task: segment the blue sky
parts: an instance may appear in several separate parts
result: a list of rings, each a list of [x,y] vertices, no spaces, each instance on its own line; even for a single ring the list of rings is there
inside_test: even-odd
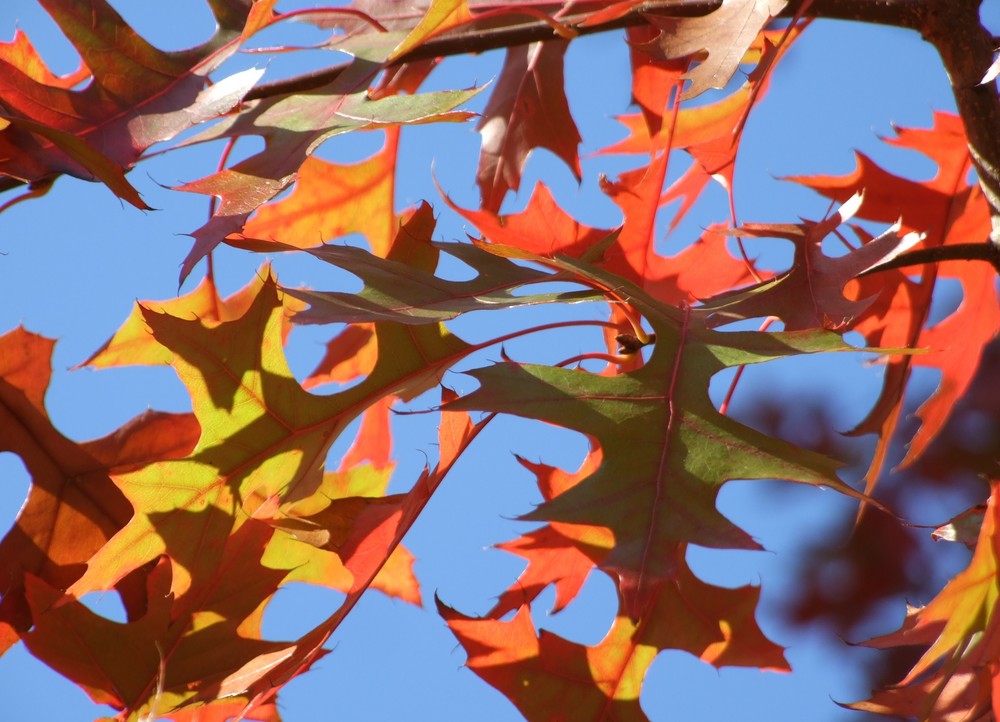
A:
[[[489,547],[529,530],[511,519],[539,501],[533,480],[510,454],[575,469],[586,447],[579,435],[536,423],[501,418],[462,461],[405,542],[416,555],[426,604],[422,610],[370,592],[331,642],[335,651],[282,694],[285,720],[521,719],[511,704],[462,666],[465,654],[433,610],[433,594],[467,614],[485,612],[522,569],[519,559]],[[186,410],[190,405],[185,390],[169,368],[68,371],[98,348],[126,317],[134,299],[166,299],[176,294],[178,266],[190,247],[189,233],[208,217],[205,199],[162,188],[211,173],[218,148],[193,148],[141,163],[128,177],[157,211],[142,212],[123,204],[102,186],[61,178],[46,198],[17,205],[0,216],[0,333],[19,325],[58,340],[47,408],[57,428],[75,440],[98,438],[145,409]],[[737,211],[741,221],[782,222],[823,215],[828,202],[777,176],[850,171],[855,147],[898,172],[922,179],[934,173],[928,160],[889,150],[878,140],[895,126],[928,126],[932,110],[954,107],[947,82],[933,49],[912,32],[838,22],[815,22],[779,68],[769,93],[749,122],[736,174]],[[830,492],[802,488],[783,495],[777,509],[764,491],[768,484],[728,484],[720,498],[720,509],[767,546],[768,553],[694,552],[691,565],[707,581],[721,585],[762,584],[761,626],[772,639],[787,646],[794,674],[780,675],[740,669],[717,670],[681,652],[663,652],[650,670],[641,699],[650,719],[790,721],[836,719],[841,713],[831,701],[860,699],[869,693],[852,669],[859,651],[818,633],[801,634],[784,625],[773,610],[792,580],[790,558],[800,540],[829,531],[830,509],[849,503]],[[470,208],[478,201],[473,182],[479,139],[471,123],[404,130],[398,201],[401,207],[426,198],[440,215],[439,236],[447,241],[463,238],[466,228],[439,200],[427,169],[459,204]],[[618,33],[576,41],[567,58],[567,91],[587,155],[623,135],[612,115],[628,112],[627,57]],[[841,430],[862,418],[878,389],[879,371],[858,354],[768,364],[754,369],[736,396],[734,415],[759,392],[793,402],[803,394],[823,394],[813,381],[819,373],[838,380],[833,419]],[[102,713],[81,692],[16,648],[0,659],[7,720],[88,720]],[[584,157],[582,187],[557,160],[542,151],[530,159],[520,195],[504,209],[521,208],[536,180],[545,180],[563,206],[591,225],[610,227],[620,222],[616,209],[596,188],[599,173],[615,174],[640,162],[630,158]],[[200,41],[212,31],[204,0],[151,3],[131,0],[112,3],[160,47],[179,48]],[[609,579],[595,573],[576,602],[559,615],[545,616],[552,592],[541,597],[535,624],[582,643],[598,643],[614,614],[614,591]],[[265,630],[276,639],[303,632],[330,613],[341,597],[331,591],[302,587],[280,592],[266,619]],[[0,9],[0,39],[9,40],[16,26],[26,31],[57,72],[74,69],[71,51],[39,8],[29,0],[7,0]],[[437,439],[432,417],[399,417],[396,448],[400,489],[413,480]],[[496,52],[450,61],[431,78],[431,87],[464,87],[496,77],[503,56]],[[10,526],[29,484],[22,465],[10,454],[0,454],[0,531]],[[724,193],[713,188],[667,243],[671,249],[693,240],[705,224],[727,218]],[[222,247],[215,262],[220,284],[226,294],[247,283],[262,257]],[[327,53],[309,53],[306,58],[242,56],[222,72],[267,65],[265,80],[331,60]],[[301,376],[316,364],[327,330],[297,330],[288,352],[292,369]],[[330,287],[323,269],[303,257],[281,257],[274,260],[282,283]],[[328,160],[357,160],[378,148],[378,138],[352,134],[321,150]],[[455,326],[486,324],[518,324],[518,311],[503,319],[478,315]],[[890,609],[873,633],[891,630],[902,618],[902,608]],[[87,601],[111,617],[119,613],[113,595]],[[472,381],[452,373],[446,380],[461,390],[471,390]],[[182,290],[190,290],[204,271],[200,266]],[[994,6],[990,23],[1000,30],[1000,13]],[[769,261],[781,264],[784,255],[766,250]],[[475,366],[499,358],[492,349]],[[523,312],[560,315],[556,309]],[[297,39],[319,40],[306,31]],[[597,318],[599,309],[578,311]]]

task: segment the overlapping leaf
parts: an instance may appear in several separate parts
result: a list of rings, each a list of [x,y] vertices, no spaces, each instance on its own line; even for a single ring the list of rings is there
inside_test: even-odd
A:
[[[881,441],[876,463],[885,455],[884,447],[891,440],[899,417],[905,385],[912,364],[941,369],[942,377],[939,387],[918,412],[923,424],[910,444],[905,463],[915,461],[941,429],[957,399],[967,390],[984,348],[1000,327],[1000,308],[994,287],[996,273],[986,264],[947,262],[927,267],[915,281],[897,272],[884,273],[877,286],[862,285],[862,291],[880,293],[876,300],[854,325],[873,344],[929,348],[929,354],[892,360],[880,398],[870,414],[857,428],[858,433],[879,432]],[[858,217],[883,222],[901,221],[904,230],[925,233],[924,248],[986,239],[990,231],[989,211],[978,185],[970,185],[967,177],[971,166],[965,132],[958,116],[936,112],[932,129],[897,129],[897,138],[886,141],[894,146],[919,152],[935,162],[939,170],[932,180],[918,182],[890,173],[859,153],[856,171],[844,177],[814,176],[791,178],[841,202],[857,192],[865,191]],[[929,314],[937,276],[957,278],[963,287],[963,299],[958,309],[931,328],[922,328]],[[869,476],[877,475],[879,467],[874,464]]]
[[[33,483],[14,525],[0,543],[0,564],[6,571],[0,614],[0,652],[5,651],[32,622],[24,598],[24,576],[29,573],[41,583],[66,588],[82,574],[87,560],[126,524],[133,510],[108,476],[158,460],[183,456],[193,447],[200,429],[191,415],[147,412],[103,439],[77,444],[62,436],[50,423],[43,404],[51,373],[50,357],[54,342],[18,328],[0,338],[0,450],[13,452],[21,458]]]
[[[107,439],[73,445],[51,427],[43,406],[49,344],[20,330],[0,340],[2,447],[22,456],[34,483],[27,504],[0,549],[0,561],[15,572],[0,605],[0,645],[24,633],[28,649],[125,717],[277,719],[273,693],[323,655],[322,645],[371,586],[419,604],[411,556],[399,545],[455,460],[490,418],[474,426],[461,410],[507,412],[575,429],[591,440],[591,452],[573,475],[533,463],[546,502],[526,519],[549,523],[501,547],[528,559],[527,568],[482,621],[439,607],[467,651],[471,668],[513,700],[529,719],[645,718],[638,702],[643,676],[660,649],[683,649],[712,664],[788,669],[781,650],[763,636],[754,619],[757,589],[718,589],[695,578],[683,558],[688,545],[757,548],[714,504],[720,487],[729,480],[777,477],[864,497],[838,480],[835,463],[743,426],[719,413],[707,396],[710,379],[725,368],[803,353],[852,349],[820,328],[858,328],[872,345],[931,347],[926,363],[943,369],[942,387],[921,413],[925,422],[911,455],[924,448],[966,386],[982,347],[1000,324],[993,274],[945,264],[940,269],[963,283],[963,305],[943,322],[923,332],[935,276],[851,279],[897,249],[895,239],[874,239],[839,260],[822,255],[818,243],[843,217],[812,225],[744,227],[742,234],[772,233],[798,243],[790,273],[733,294],[755,276],[711,231],[670,259],[657,251],[657,210],[676,196],[690,204],[713,174],[730,186],[743,122],[778,52],[758,31],[784,2],[730,0],[700,19],[644,16],[662,32],[631,27],[633,94],[642,111],[628,140],[608,150],[649,153],[649,163],[600,185],[624,216],[616,232],[585,227],[564,213],[541,184],[521,214],[496,214],[533,148],[549,148],[580,178],[577,134],[562,90],[562,40],[512,48],[484,117],[483,209],[461,211],[486,237],[476,244],[433,243],[430,206],[396,216],[393,194],[397,125],[467,119],[455,111],[475,90],[414,94],[434,61],[393,67],[433,38],[460,39],[462,28],[505,29],[518,12],[546,22],[566,39],[571,24],[608,22],[634,10],[633,2],[559,9],[556,20],[531,3],[471,10],[466,0],[433,0],[417,8],[376,0],[300,16],[347,35],[328,43],[356,59],[302,94],[266,94],[189,142],[260,135],[265,149],[221,172],[180,187],[222,199],[184,264],[182,277],[221,241],[259,251],[298,248],[359,276],[365,288],[356,294],[279,289],[268,272],[230,299],[221,299],[210,278],[186,298],[141,306],[89,365],[172,364],[190,391],[195,415],[146,414]],[[142,203],[123,175],[148,145],[232,108],[259,75],[251,72],[203,89],[204,78],[238,42],[273,21],[275,4],[209,0],[222,29],[201,49],[163,54],[137,37],[103,0],[44,1],[85,59],[80,72],[55,78],[22,35],[0,48],[6,174],[44,187],[57,172],[100,179],[137,206]],[[508,362],[472,372],[481,387],[461,400],[446,393],[440,461],[405,494],[386,495],[390,469],[387,412],[395,395],[409,400],[440,382],[442,373],[473,350],[441,324],[466,312],[529,304],[610,299],[615,326],[644,317],[656,337],[640,331],[602,374]],[[997,661],[995,505],[991,502],[973,563],[937,599],[881,644],[928,643],[932,647],[901,687],[875,695],[866,708],[949,719],[988,710]],[[985,202],[965,178],[970,164],[960,127],[940,116],[931,132],[900,131],[899,145],[921,150],[940,163],[938,179],[909,184],[868,164],[848,179],[808,179],[810,186],[841,200],[865,186],[861,215],[929,233],[926,246],[979,237],[988,226]],[[526,609],[549,584],[556,587],[555,612],[568,606],[595,565],[617,579],[622,605],[607,638],[589,649],[533,629]],[[265,642],[259,625],[264,606],[281,584],[295,579],[344,591],[345,603],[300,641]],[[346,323],[308,383],[361,381],[328,397],[309,395],[292,376],[282,354],[289,309],[309,303],[299,323]],[[358,165],[341,167],[311,156],[333,134],[389,127],[385,149]],[[896,421],[910,361],[893,361],[881,401],[858,430],[882,431],[881,459]],[[720,102],[683,110],[669,99],[686,77],[693,81],[684,98],[726,83],[751,49],[761,65],[745,86]],[[88,610],[76,596],[118,586],[129,621],[112,623]],[[786,333],[718,333],[705,322],[715,319],[778,315]],[[361,432],[336,471],[324,467],[332,441],[361,416]],[[664,195],[670,151],[687,148],[697,165]],[[473,268],[473,280],[447,282],[434,274],[441,251]],[[520,295],[523,286],[548,280],[574,280],[585,292]],[[319,242],[364,233],[372,252]],[[513,260],[538,262],[556,273],[525,267]],[[262,208],[295,181],[294,193]],[[714,295],[708,310],[688,307]]]
[[[682,99],[698,96],[711,88],[722,89],[734,75],[747,50],[767,23],[785,7],[787,0],[724,0],[720,7],[702,16],[687,18],[675,18],[651,14],[650,19],[662,32],[650,49],[655,47],[664,58],[693,56],[705,51],[708,55],[685,76],[692,82],[682,95]]]
[[[394,337],[390,330],[379,340],[395,348],[390,362],[382,362],[362,384],[332,397],[316,397],[304,391],[289,373],[281,348],[282,305],[273,280],[267,279],[244,315],[237,320],[210,325],[146,310],[142,313],[156,340],[171,350],[175,367],[190,390],[203,433],[190,457],[153,466],[117,477],[117,483],[138,512],[124,528],[91,559],[85,575],[70,590],[77,595],[93,589],[105,589],[133,569],[168,551],[177,565],[172,583],[179,595],[199,568],[216,566],[218,549],[213,545],[239,527],[243,502],[275,496],[290,500],[308,497],[319,486],[327,448],[348,423],[379,398],[395,391],[415,392],[437,379],[431,358],[460,358],[463,346],[453,337],[444,337],[430,327],[419,337]]]
[[[409,492],[372,503],[354,504],[345,516],[351,516],[350,531],[340,535],[338,552],[353,579],[344,604],[324,621],[297,641],[295,652],[279,663],[267,680],[256,679],[243,686],[233,686],[232,693],[250,692],[254,695],[248,710],[254,709],[288,681],[308,668],[323,652],[322,645],[345,618],[364,592],[386,568],[403,537],[418,517],[454,464],[488,421],[473,425],[467,414],[445,412],[439,429],[440,453],[438,463],[433,469],[425,468]],[[442,396],[445,401],[453,399],[455,394],[443,388]]]
[[[369,58],[370,48],[340,45],[360,55],[330,83],[307,95],[278,96],[250,103],[240,114],[187,141],[191,144],[216,139],[255,135],[263,137],[266,148],[231,167],[201,179],[178,186],[178,190],[217,196],[221,201],[209,222],[194,232],[195,244],[182,266],[181,279],[186,278],[196,263],[230,234],[240,234],[250,214],[290,185],[304,162],[323,141],[346,132],[399,125],[466,120],[471,114],[454,110],[478,93],[478,89],[455,91],[439,91],[410,96],[394,95],[371,100],[364,89],[381,69],[386,48],[381,48]]]
[[[393,206],[398,128],[386,130],[387,141],[382,150],[361,162],[350,165],[334,164],[312,156],[306,159],[299,169],[293,191],[285,198],[261,207],[241,230],[242,246],[264,251],[270,250],[267,242],[275,241],[288,246],[311,248],[323,242],[354,233],[363,233],[375,255],[384,257],[396,232],[399,220]]]
[[[149,146],[171,138],[194,125],[228,112],[260,77],[260,71],[248,71],[206,88],[205,77],[235,50],[250,4],[244,0],[214,0],[210,4],[221,29],[201,47],[177,52],[160,51],[137,35],[105,0],[46,1],[42,3],[80,53],[85,69],[66,78],[58,78],[42,66],[27,40],[20,36],[0,56],[0,116],[11,125],[0,131],[0,174],[31,183],[64,173],[87,179],[101,180],[124,199],[141,208],[147,207],[123,175]],[[80,90],[72,89],[87,72],[91,81]]]
[[[482,147],[477,175],[484,210],[497,212],[508,190],[518,191],[523,169],[531,152],[536,148],[547,148],[565,162],[579,182],[582,175],[577,149],[581,138],[569,110],[564,88],[563,61],[568,44],[562,40],[521,46],[508,49],[500,76],[477,128],[482,136]]]
[[[716,666],[747,665],[785,671],[789,669],[780,648],[767,640],[757,627],[753,617],[760,591],[751,587],[724,589],[702,583],[682,564],[671,581],[657,588],[641,625],[620,614],[602,641],[591,647],[580,645],[548,632],[536,633],[527,607],[522,607],[508,623],[490,618],[478,619],[467,617],[438,601],[439,611],[469,655],[467,666],[511,700],[527,720],[647,720],[639,702],[644,675],[661,649],[682,649]]]
[[[846,329],[875,299],[849,299],[844,296],[844,286],[861,273],[898,255],[922,239],[917,233],[898,236],[898,226],[892,227],[882,235],[843,256],[829,257],[822,253],[823,239],[855,214],[862,202],[861,195],[851,198],[838,210],[823,221],[786,225],[749,224],[731,232],[735,235],[749,237],[757,236],[781,238],[795,242],[795,255],[791,269],[785,273],[749,288],[719,295],[706,303],[706,310],[716,316],[715,323],[721,323],[749,318],[773,316],[781,319],[789,331],[813,328]]]
[[[218,692],[235,676],[249,680],[266,676],[275,660],[288,656],[288,643],[263,641],[260,632],[260,616],[265,601],[276,591],[285,573],[260,567],[259,558],[272,530],[260,521],[252,521],[221,541],[217,567],[195,578],[181,595],[172,591],[171,566],[164,558],[152,569],[147,580],[148,608],[143,616],[124,624],[102,618],[77,601],[68,598],[38,581],[29,580],[28,595],[35,625],[24,641],[32,653],[81,685],[96,702],[108,704],[128,714],[158,710],[168,711],[197,699],[212,700],[220,696]]]
[[[389,407],[394,398],[388,397],[366,410],[357,438],[336,472],[326,472],[316,493],[302,501],[289,505],[266,521],[281,532],[273,537],[265,552],[263,563],[272,568],[288,570],[286,581],[301,581],[328,586],[346,593],[354,584],[354,577],[344,565],[340,552],[352,532],[354,520],[369,505],[398,503],[398,499],[387,497],[387,487],[395,466],[389,459],[390,430],[388,421]],[[372,587],[411,603],[421,604],[419,585],[413,573],[413,555],[403,547],[397,547],[372,583]]]
[[[718,548],[758,548],[751,538],[720,514],[714,504],[720,485],[731,479],[778,478],[836,488],[847,494],[859,495],[835,476],[836,463],[764,435],[719,414],[707,397],[710,377],[726,367],[803,353],[852,349],[829,334],[812,332],[779,334],[747,333],[722,334],[698,327],[622,279],[571,260],[550,261],[626,298],[647,318],[658,340],[645,367],[610,378],[581,371],[508,362],[470,372],[481,388],[454,403],[453,408],[504,412],[547,421],[587,434],[600,445],[604,460],[592,475],[524,517],[607,527],[614,533],[615,545],[603,564],[618,577],[628,615],[637,619],[661,583],[675,575],[677,546],[688,542]]]
[[[960,719],[986,719],[985,715],[1000,713],[997,691],[1000,687],[997,675],[1000,670],[1000,629],[997,625],[997,604],[1000,599],[1000,537],[998,533],[998,483],[994,481],[973,556],[967,568],[950,581],[926,607],[911,609],[901,629],[865,643],[871,646],[882,648],[913,645],[930,645],[899,685],[876,693],[870,700],[850,705],[856,709],[889,714],[909,714],[934,722],[949,722]]]
[[[601,186],[624,211],[624,226],[618,231],[593,228],[578,222],[558,206],[547,187],[538,184],[523,212],[500,216],[484,210],[472,210],[459,207],[446,197],[446,202],[477,227],[488,241],[540,255],[562,254],[579,258],[593,256],[595,247],[602,249],[596,263],[637,283],[659,300],[669,303],[692,303],[736,285],[748,284],[754,279],[749,268],[727,252],[723,239],[715,234],[707,234],[672,257],[662,257],[655,252],[655,215],[666,164],[662,158],[647,168],[629,172],[614,182],[605,180]]]
[[[467,243],[434,243],[432,248],[448,253],[477,271],[477,277],[468,281],[447,281],[414,266],[390,258],[382,259],[362,249],[347,246],[325,245],[308,251],[317,258],[352,272],[365,282],[365,287],[357,293],[286,289],[287,293],[311,305],[308,309],[296,314],[296,323],[349,323],[387,321],[417,325],[446,321],[466,312],[477,310],[500,310],[511,307],[544,303],[601,300],[601,295],[588,291],[517,295],[513,291],[527,284],[551,280],[551,274],[523,267]],[[406,224],[406,232],[415,242],[429,244],[434,222],[430,206],[424,203]]]
[[[202,280],[196,288],[189,293],[167,301],[145,301],[134,306],[128,318],[109,340],[96,352],[80,365],[101,368],[128,365],[168,365],[172,359],[172,354],[152,336],[146,324],[143,309],[151,309],[174,316],[196,318],[206,325],[215,325],[240,318],[247,310],[270,275],[270,268],[265,265],[248,285],[226,298],[220,296],[214,280],[209,276]],[[284,299],[286,311],[300,310],[301,306],[292,299]],[[292,326],[285,318],[282,323],[281,334],[285,340]]]

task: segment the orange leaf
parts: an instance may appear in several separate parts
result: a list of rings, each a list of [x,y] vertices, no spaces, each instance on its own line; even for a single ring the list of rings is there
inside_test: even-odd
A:
[[[5,431],[0,449],[20,455],[32,480],[28,496],[11,530],[0,543],[0,564],[8,573],[0,611],[0,652],[16,639],[17,632],[27,629],[31,623],[23,595],[23,577],[27,572],[50,586],[64,589],[80,577],[89,558],[129,521],[133,509],[108,475],[136,469],[154,461],[183,456],[193,447],[200,430],[192,415],[146,412],[104,439],[78,444],[63,437],[51,424],[44,409],[44,397],[50,378],[52,341],[19,329],[0,337],[0,425]]]
[[[244,227],[239,240],[229,239],[228,243],[266,252],[270,250],[268,241],[275,241],[298,248],[308,248],[353,233],[363,233],[375,255],[385,257],[399,222],[393,208],[393,197],[398,129],[388,129],[386,143],[382,150],[363,161],[350,165],[333,164],[315,157],[308,157],[299,169],[294,189],[287,197],[261,207]]]
[[[780,671],[790,671],[781,649],[763,637],[753,618],[760,591],[753,588],[724,589],[704,584],[684,567],[674,580],[657,589],[647,616],[637,625],[623,615],[617,617],[604,639],[592,648],[576,644],[544,631],[536,635],[527,607],[522,607],[510,622],[466,617],[438,601],[438,610],[468,653],[468,667],[509,698],[528,720],[578,720],[587,719],[646,720],[638,701],[644,676],[660,649],[683,649],[716,666],[751,666]]]
[[[205,277],[191,293],[166,301],[144,301],[135,305],[126,320],[116,333],[95,353],[79,365],[100,368],[133,365],[168,365],[173,356],[168,349],[155,340],[145,321],[144,308],[179,317],[197,318],[209,327],[237,319],[245,313],[270,274],[270,267],[265,264],[249,284],[225,299],[221,298],[212,277]],[[292,325],[285,319],[282,326],[282,338],[286,339]],[[285,303],[293,309],[302,307],[293,299],[286,299]]]
[[[390,61],[400,58],[429,39],[447,31],[468,23],[472,21],[473,17],[469,10],[466,0],[431,0],[430,6],[422,14],[420,20],[403,41],[396,46],[389,58]]]
[[[1000,627],[996,613],[1000,594],[1000,524],[1000,483],[994,480],[973,556],[966,569],[959,573],[925,607],[910,610],[901,630],[865,642],[868,647],[887,648],[911,645],[930,645],[902,682],[875,694],[869,700],[849,705],[854,709],[919,717],[934,722],[955,722],[959,720],[982,719],[1000,709]]]

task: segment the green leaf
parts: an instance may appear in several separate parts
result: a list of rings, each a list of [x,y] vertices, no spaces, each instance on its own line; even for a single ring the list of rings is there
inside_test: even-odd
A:
[[[330,292],[285,288],[285,292],[312,305],[308,309],[296,314],[293,320],[300,324],[347,323],[390,321],[413,325],[441,322],[470,311],[493,310],[546,303],[567,303],[604,300],[603,294],[589,290],[523,295],[514,295],[513,291],[524,285],[554,280],[552,274],[524,267],[467,243],[431,243],[428,230],[426,238],[411,238],[412,242],[426,245],[428,250],[442,251],[465,263],[477,272],[477,277],[467,281],[444,280],[410,263],[378,257],[361,248],[327,245],[307,251],[319,259],[353,273],[364,281],[365,287],[358,293]],[[425,204],[416,212],[425,218],[409,221],[407,228],[423,223],[426,231],[431,208]]]
[[[859,499],[864,496],[837,479],[838,462],[758,432],[719,413],[708,396],[710,378],[724,368],[806,353],[854,350],[833,333],[722,333],[705,328],[693,313],[661,305],[628,281],[575,260],[562,258],[548,261],[554,267],[572,272],[626,299],[646,317],[657,339],[647,363],[637,370],[614,376],[599,376],[585,371],[506,362],[468,372],[481,383],[479,389],[451,404],[448,408],[502,412],[550,422],[582,433],[597,441],[603,453],[601,464],[592,475],[524,517],[532,521],[546,520],[608,527],[614,535],[616,545],[603,565],[618,576],[628,613],[635,619],[659,584],[677,574],[677,549],[688,543],[717,548],[757,549],[759,545],[716,510],[716,497],[722,484],[729,480],[774,478],[829,487]]]

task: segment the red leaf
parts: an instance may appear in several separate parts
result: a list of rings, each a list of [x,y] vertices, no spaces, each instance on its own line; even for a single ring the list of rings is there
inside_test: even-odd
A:
[[[230,111],[261,74],[252,70],[205,88],[205,77],[235,50],[247,7],[212,5],[222,29],[210,40],[192,51],[162,52],[140,38],[104,0],[78,0],[70,3],[46,0],[43,4],[81,54],[85,68],[66,78],[57,78],[43,66],[27,41],[18,36],[0,55],[0,94],[6,118],[14,124],[0,135],[0,173],[31,183],[63,172],[88,180],[101,180],[136,207],[147,208],[123,175],[150,145],[169,139],[197,124]],[[74,90],[88,70],[92,77],[85,88]]]
[[[766,224],[747,224],[731,232],[735,236],[781,238],[795,243],[795,253],[792,267],[785,273],[751,287],[721,294],[706,303],[706,308],[715,315],[713,323],[717,325],[740,319],[775,316],[783,321],[787,330],[821,328],[841,331],[851,327],[853,320],[873,303],[874,297],[858,300],[845,298],[844,287],[859,274],[897,255],[919,241],[920,237],[915,234],[900,237],[896,226],[843,256],[831,257],[822,252],[823,240],[854,215],[863,200],[856,195],[825,220],[818,222],[807,221],[792,225]]]
[[[892,274],[881,295],[856,325],[870,343],[886,342],[898,347],[929,348],[930,353],[895,360],[876,407],[858,428],[858,432],[880,431],[880,448],[869,474],[869,485],[875,478],[899,417],[905,381],[912,363],[941,369],[941,385],[917,413],[924,423],[912,441],[903,464],[912,464],[939,432],[956,401],[965,393],[981,358],[983,347],[995,336],[1000,324],[1000,306],[993,288],[996,272],[986,264],[946,262],[925,269],[919,282],[905,281],[901,274]],[[922,153],[937,163],[938,173],[930,181],[916,182],[887,172],[859,153],[856,171],[844,177],[818,176],[790,178],[840,201],[863,189],[865,193],[858,217],[891,222],[901,218],[904,229],[926,233],[925,248],[986,239],[990,232],[989,209],[977,185],[970,185],[967,178],[972,166],[962,122],[957,116],[939,112],[934,115],[934,127],[927,129],[897,129],[897,138],[885,141],[892,145]],[[921,330],[928,315],[938,274],[960,280],[964,297],[960,308],[932,328]]]

